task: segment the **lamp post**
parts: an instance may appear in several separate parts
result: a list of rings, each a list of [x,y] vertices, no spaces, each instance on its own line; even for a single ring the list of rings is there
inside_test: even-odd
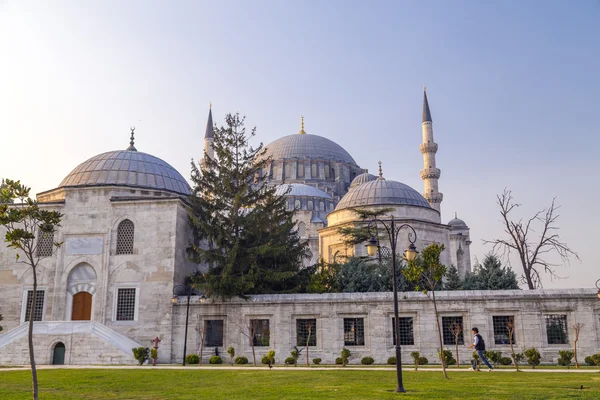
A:
[[[184,343],[183,358],[182,365],[185,366],[186,364],[187,339],[189,315],[190,299],[193,290],[192,286],[187,283],[185,284],[175,284],[173,288],[173,292],[172,303],[177,304],[179,297],[177,296],[182,295],[187,297],[186,312],[185,332],[184,339]]]
[[[395,341],[396,359],[397,385],[396,392],[405,392],[402,379],[402,371],[401,352],[399,328],[398,303],[398,298],[396,254],[397,241],[399,232],[405,227],[413,231],[408,233],[409,246],[405,251],[405,257],[407,261],[412,261],[416,258],[417,254],[415,243],[417,236],[416,232],[413,227],[407,224],[396,225],[396,221],[392,215],[389,220],[382,220],[376,217],[369,221],[367,228],[371,238],[366,246],[369,256],[375,256],[380,248],[378,238],[371,233],[373,228],[380,225],[383,226],[390,242],[392,255],[393,285],[394,315]]]
[[[597,296],[600,300],[600,279],[598,279],[595,283],[596,288],[598,289]]]

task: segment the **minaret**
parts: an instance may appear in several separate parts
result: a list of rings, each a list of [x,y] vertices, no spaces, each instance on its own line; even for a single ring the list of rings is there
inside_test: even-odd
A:
[[[438,144],[434,142],[433,134],[432,121],[430,110],[426,93],[426,87],[424,87],[424,97],[422,119],[422,129],[423,143],[419,146],[424,158],[424,168],[421,172],[421,177],[424,182],[424,191],[423,195],[432,207],[441,213],[441,203],[443,199],[443,195],[438,191],[438,182],[441,172],[436,166],[435,158],[438,148]]]
[[[207,123],[204,140],[204,155],[201,160],[201,165],[204,169],[205,166],[205,156],[214,160],[214,150],[213,146],[214,138],[213,124],[212,113],[212,104],[210,104],[209,109],[209,113]]]

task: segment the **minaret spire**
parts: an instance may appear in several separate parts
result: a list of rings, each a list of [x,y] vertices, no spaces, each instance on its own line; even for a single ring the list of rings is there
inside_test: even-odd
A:
[[[420,173],[424,183],[424,191],[423,195],[432,207],[441,213],[441,203],[443,199],[443,194],[438,191],[438,181],[442,171],[436,167],[435,155],[438,149],[438,144],[434,142],[433,134],[432,121],[426,90],[426,86],[424,86],[423,115],[422,113],[422,133],[423,141],[420,146],[420,150],[424,158],[424,168]]]
[[[214,150],[213,146],[214,140],[214,128],[212,114],[212,102],[209,105],[209,111],[205,133],[204,142],[204,154],[201,160],[201,166],[204,168],[206,165],[206,156],[214,160]]]
[[[134,134],[135,128],[133,125],[130,129],[131,131],[130,142],[130,146],[125,150],[130,151],[137,151],[137,150],[134,145]]]
[[[306,134],[306,132],[304,130],[304,116],[301,116],[301,129],[299,133],[300,134]]]

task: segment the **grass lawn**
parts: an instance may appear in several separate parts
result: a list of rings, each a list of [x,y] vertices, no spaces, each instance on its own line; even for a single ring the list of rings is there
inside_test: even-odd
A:
[[[39,370],[40,399],[275,399],[390,399],[394,398],[429,399],[600,399],[600,374],[525,373],[507,372],[474,372],[448,373],[451,379],[445,380],[440,372],[423,372],[405,371],[404,378],[405,394],[392,393],[395,386],[395,371],[330,370],[287,371],[276,368],[272,370],[193,370],[168,370],[147,368],[130,370],[102,369]],[[0,400],[31,399],[31,378],[29,370],[0,372]]]

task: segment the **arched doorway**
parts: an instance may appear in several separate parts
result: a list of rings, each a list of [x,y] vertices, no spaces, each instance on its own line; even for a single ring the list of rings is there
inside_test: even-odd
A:
[[[58,342],[54,347],[53,351],[52,364],[55,365],[62,365],[64,364],[65,352],[65,346],[62,342]]]
[[[79,292],[73,296],[72,313],[71,320],[91,320],[92,294],[85,292]]]

